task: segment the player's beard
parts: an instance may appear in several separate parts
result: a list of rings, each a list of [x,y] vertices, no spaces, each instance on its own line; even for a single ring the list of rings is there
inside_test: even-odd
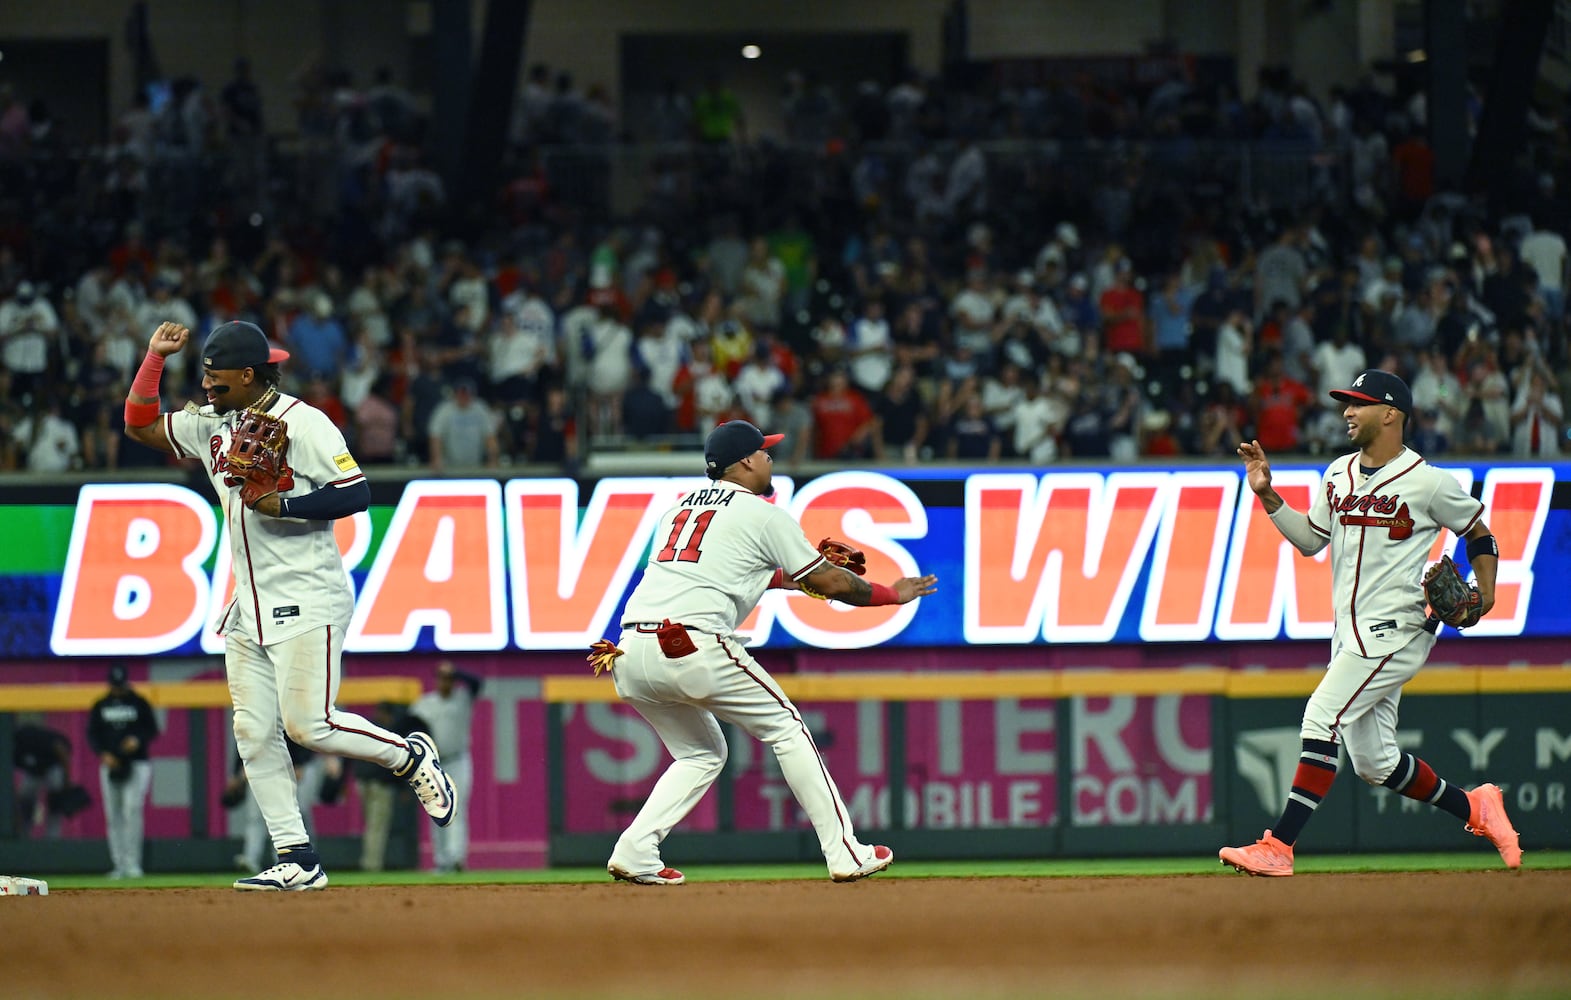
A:
[[[1361,450],[1366,448],[1373,444],[1378,437],[1380,430],[1379,425],[1370,423],[1354,423],[1351,442],[1354,446]]]

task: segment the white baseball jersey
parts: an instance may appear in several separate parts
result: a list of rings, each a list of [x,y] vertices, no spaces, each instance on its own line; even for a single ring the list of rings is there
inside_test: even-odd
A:
[[[1425,623],[1425,599],[1421,581],[1435,537],[1444,527],[1463,537],[1483,515],[1483,504],[1464,491],[1453,476],[1430,465],[1413,450],[1405,448],[1395,458],[1366,478],[1360,471],[1359,452],[1340,457],[1328,467],[1307,516],[1311,528],[1331,545],[1335,622],[1334,646],[1367,657],[1384,655],[1404,646]]]
[[[230,535],[234,596],[213,621],[220,636],[238,630],[264,647],[322,625],[347,626],[353,610],[353,598],[331,521],[269,517],[246,508],[236,496],[242,481],[227,474],[226,463],[232,430],[240,410],[216,415],[210,406],[188,408],[163,414],[164,429],[179,458],[203,461],[224,510]],[[267,412],[285,421],[287,432],[286,460],[293,471],[294,487],[280,493],[286,497],[305,495],[327,486],[345,488],[365,480],[340,431],[325,414],[296,397],[281,393]]]
[[[733,483],[721,481],[693,491],[662,515],[653,537],[655,546],[643,577],[628,600],[622,619],[623,626],[667,620],[715,635],[731,635],[763,596],[776,569],[782,567],[792,580],[801,580],[825,561],[789,514],[756,494]]]

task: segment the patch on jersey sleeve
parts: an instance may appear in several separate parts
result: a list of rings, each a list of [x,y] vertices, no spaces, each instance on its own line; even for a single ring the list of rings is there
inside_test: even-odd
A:
[[[346,452],[333,457],[334,463],[340,471],[348,471],[357,467],[357,463],[350,453]]]

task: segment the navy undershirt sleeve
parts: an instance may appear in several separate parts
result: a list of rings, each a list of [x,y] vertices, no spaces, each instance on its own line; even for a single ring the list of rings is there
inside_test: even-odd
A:
[[[285,498],[281,501],[282,505],[281,516],[313,520],[336,520],[367,509],[370,504],[371,495],[368,482],[362,481],[346,487],[327,486],[305,495]]]

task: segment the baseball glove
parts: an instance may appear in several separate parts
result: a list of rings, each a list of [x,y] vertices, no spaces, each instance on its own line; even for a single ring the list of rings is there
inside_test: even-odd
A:
[[[1433,617],[1457,629],[1464,629],[1477,623],[1482,615],[1481,596],[1476,586],[1467,583],[1448,554],[1427,571],[1423,579],[1423,586]]]
[[[624,651],[607,639],[602,638],[594,642],[586,659],[593,667],[594,675],[598,676],[603,672],[608,672],[612,670],[616,658],[624,655]]]
[[[865,555],[861,550],[833,538],[826,537],[818,543],[817,549],[827,561],[858,576],[866,575]],[[814,590],[805,584],[799,582],[798,587],[801,593],[818,600],[828,600],[827,596]]]
[[[866,575],[865,555],[862,551],[848,544],[832,538],[826,537],[817,544],[818,551],[831,563],[846,569],[858,576]]]
[[[284,459],[288,442],[286,422],[268,414],[253,410],[245,410],[233,429],[225,466],[231,476],[240,480],[242,504],[253,509],[263,497],[292,488],[294,484],[291,470]]]

